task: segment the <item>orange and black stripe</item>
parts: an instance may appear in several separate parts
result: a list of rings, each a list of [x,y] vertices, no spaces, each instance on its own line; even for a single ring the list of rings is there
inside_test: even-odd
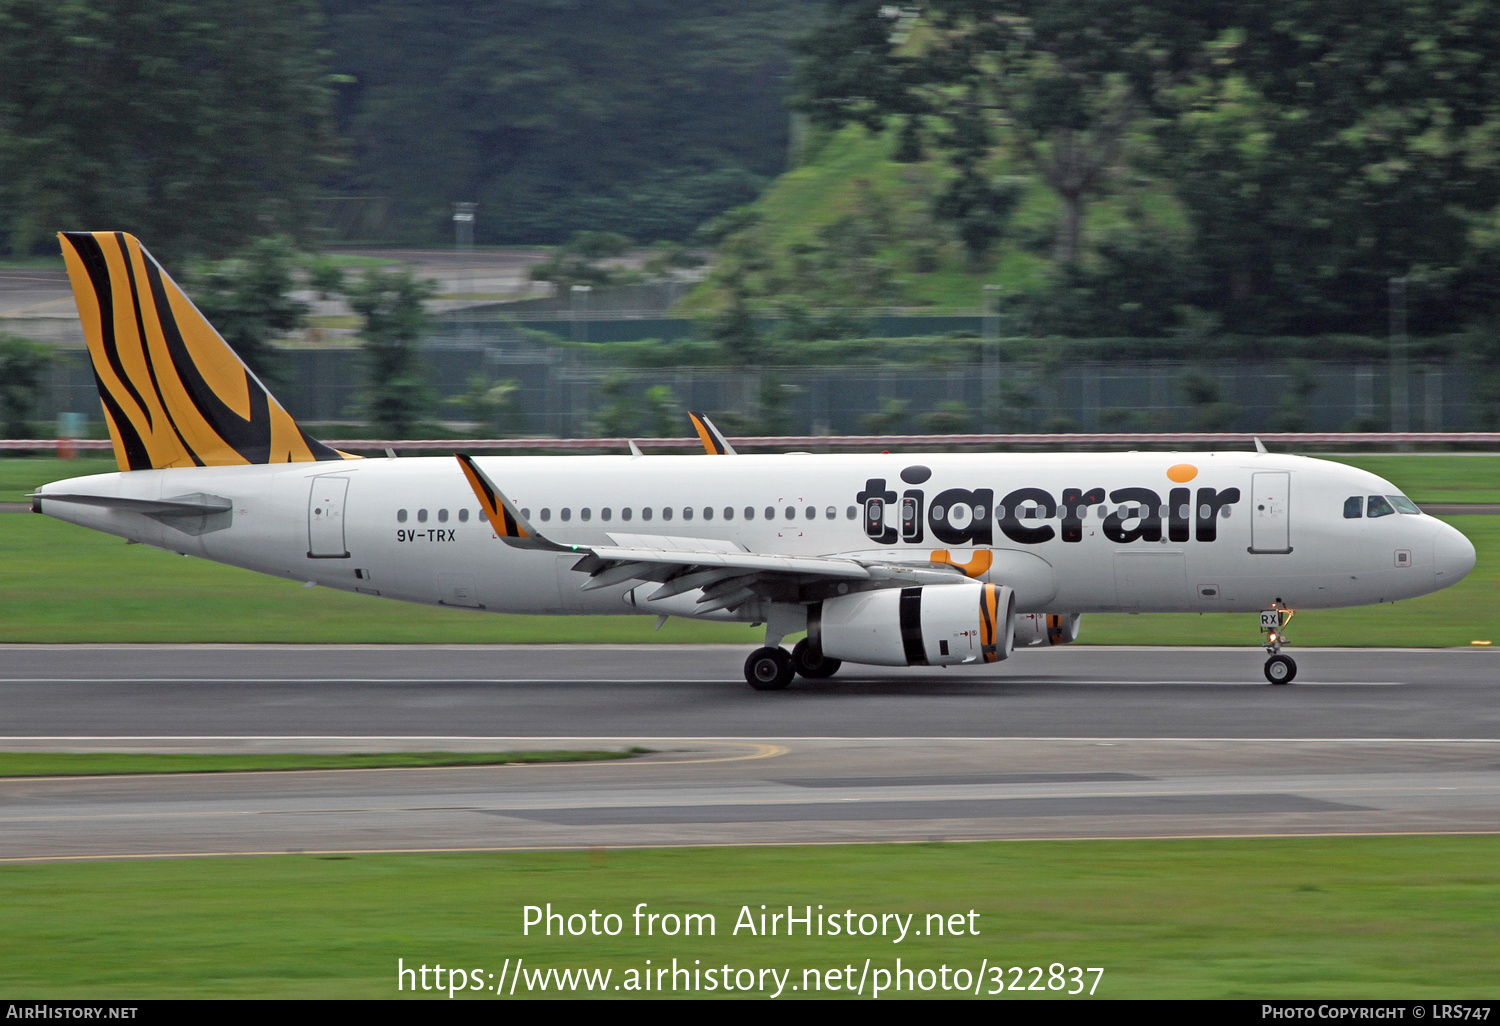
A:
[[[497,536],[503,539],[528,539],[531,535],[523,528],[518,518],[498,492],[474,463],[472,457],[466,454],[454,454]]]
[[[110,435],[120,470],[328,461],[357,458],[337,451],[307,435],[206,320],[179,287],[133,236],[122,232],[61,232],[62,250],[80,314]]]
[[[999,633],[1000,629],[998,604],[999,600],[998,587],[993,584],[984,584],[981,589],[980,600],[980,632],[981,650],[983,662],[988,663],[999,661]]]

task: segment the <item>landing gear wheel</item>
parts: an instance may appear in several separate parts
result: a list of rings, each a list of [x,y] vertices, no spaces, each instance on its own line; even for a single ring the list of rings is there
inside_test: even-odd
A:
[[[808,639],[804,638],[796,643],[791,652],[791,661],[796,673],[808,679],[820,679],[829,677],[836,673],[842,664],[841,660],[823,656],[820,650],[812,647],[809,643]]]
[[[1278,654],[1270,657],[1265,663],[1264,672],[1267,679],[1272,685],[1283,685],[1288,684],[1295,678],[1297,671],[1297,665],[1291,657],[1282,654]]]
[[[792,658],[785,650],[778,647],[763,647],[752,652],[745,662],[744,671],[748,683],[757,690],[767,691],[784,689],[790,684],[795,675]]]

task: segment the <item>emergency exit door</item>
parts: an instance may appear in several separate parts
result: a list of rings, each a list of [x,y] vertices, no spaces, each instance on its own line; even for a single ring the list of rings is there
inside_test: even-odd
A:
[[[1253,473],[1250,509],[1251,519],[1251,543],[1249,551],[1253,553],[1283,554],[1292,552],[1289,539],[1289,473],[1283,472]]]
[[[308,554],[309,558],[348,558],[350,554],[346,549],[344,525],[348,478],[340,476],[320,476],[312,479],[308,515],[309,547]]]

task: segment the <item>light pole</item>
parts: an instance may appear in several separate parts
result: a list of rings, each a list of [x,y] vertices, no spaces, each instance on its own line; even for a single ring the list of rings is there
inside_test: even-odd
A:
[[[478,202],[454,202],[453,220],[455,232],[455,249],[460,265],[460,280],[466,285],[471,285],[470,277],[474,239],[474,227]],[[463,325],[463,333],[466,341],[471,341],[472,327],[466,308],[460,308],[466,311],[460,314]],[[472,293],[472,288],[465,288],[459,291]]]
[[[982,327],[982,390],[980,420],[986,427],[992,426],[993,418],[998,411],[999,341],[1000,326],[998,309],[1000,285],[986,283],[983,287]]]
[[[1402,433],[1410,431],[1408,368],[1407,303],[1407,291],[1408,279],[1404,277],[1390,277],[1389,282],[1389,331],[1390,353],[1389,379],[1390,389],[1390,423],[1392,432]]]
[[[588,285],[572,285],[570,292],[570,315],[572,331],[572,341],[585,343],[588,339],[587,320],[589,295],[593,289]]]

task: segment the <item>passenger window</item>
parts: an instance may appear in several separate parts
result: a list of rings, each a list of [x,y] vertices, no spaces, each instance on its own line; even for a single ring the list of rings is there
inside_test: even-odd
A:
[[[457,516],[459,522],[464,523],[468,522],[469,518],[469,511],[467,508],[459,509]],[[530,516],[528,514],[523,513],[523,516]]]
[[[683,518],[685,521],[689,521],[693,519],[693,511],[691,507],[684,507],[683,512]]]
[[[621,517],[623,521],[630,521],[632,518],[632,509],[628,507],[621,510]]]
[[[591,509],[586,507],[580,510],[580,517],[582,521],[589,521],[591,518]]]
[[[571,517],[571,512],[570,508],[563,508],[560,512],[560,519],[564,522],[570,521]]]
[[[648,507],[643,509],[641,514],[643,521],[648,521],[652,520],[653,512],[651,508]]]
[[[550,508],[542,508],[540,512],[540,519],[544,522],[550,521],[551,513]]]
[[[986,508],[982,505],[975,505],[973,508],[973,516],[976,521],[981,521],[985,518],[986,512]]]
[[[734,509],[731,507],[725,507],[723,511],[723,518],[726,520],[732,520],[734,516]]]
[[[858,508],[852,505],[847,507],[846,512],[846,519],[853,520],[857,518],[858,514]]]
[[[712,507],[705,507],[702,512],[704,521],[713,520],[713,511]]]
[[[805,519],[812,520],[816,518],[816,509],[812,506],[807,506],[804,511]]]
[[[428,519],[428,511],[425,509],[419,509],[417,513],[417,519],[419,523],[425,523]]]
[[[1395,514],[1395,510],[1383,495],[1370,495],[1367,501],[1367,517],[1372,518]]]
[[[788,506],[784,509],[785,519],[790,521],[795,519],[796,512],[794,507]]]
[[[775,512],[774,507],[769,506],[764,509],[765,520],[773,520],[775,517]]]
[[[745,507],[744,512],[744,519],[748,521],[754,520],[755,515],[755,511],[753,507]]]
[[[612,510],[607,507],[600,510],[601,521],[610,521],[612,518]]]
[[[836,519],[836,507],[830,506],[825,509],[825,515],[826,519],[831,521]]]
[[[1419,507],[1408,498],[1403,495],[1396,495],[1386,496],[1399,513],[1410,515],[1420,515],[1421,511]]]
[[[529,520],[531,516],[531,512],[529,508],[523,508],[521,511],[523,517]],[[482,511],[481,510],[478,517],[480,520],[484,519]]]
[[[661,514],[664,521],[670,521],[673,516],[673,511],[671,507],[664,507]]]
[[[438,522],[443,523],[448,522],[449,516],[449,511],[446,509],[439,509],[437,516]]]
[[[396,517],[398,523],[406,523],[408,519],[408,511],[405,509],[398,509]]]
[[[1003,521],[1007,514],[1007,508],[1003,505],[997,505],[995,509],[995,514],[997,521]]]
[[[1363,500],[1361,496],[1352,496],[1345,499],[1343,515],[1347,519],[1355,519],[1362,518],[1363,514]]]

